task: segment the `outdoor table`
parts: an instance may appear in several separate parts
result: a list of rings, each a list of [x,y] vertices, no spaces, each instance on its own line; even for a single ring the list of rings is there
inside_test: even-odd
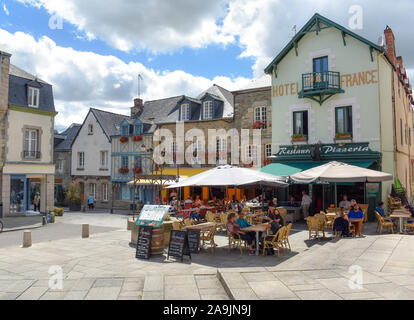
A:
[[[209,230],[213,227],[217,225],[216,223],[212,222],[206,222],[208,223],[197,224],[199,225],[187,226],[183,228],[186,230],[197,230],[204,231]]]
[[[327,213],[326,216],[328,218],[336,218],[337,216],[337,214],[335,213]]]
[[[241,229],[241,231],[246,232],[255,232],[256,234],[256,256],[259,256],[259,233],[262,232],[267,232],[268,230],[268,225],[270,224],[263,224],[259,225],[253,226],[247,228]]]
[[[412,219],[412,218],[411,214],[406,214],[404,210],[395,210],[390,216],[390,218],[398,218],[399,220],[399,229],[400,233],[403,233],[403,229],[404,219]]]

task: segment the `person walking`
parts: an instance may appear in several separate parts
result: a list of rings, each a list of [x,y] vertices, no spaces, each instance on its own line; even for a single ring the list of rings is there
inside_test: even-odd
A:
[[[90,210],[94,209],[95,203],[95,199],[93,195],[91,195],[93,194],[89,195],[88,200],[88,204],[89,210]]]
[[[302,191],[302,197],[301,208],[305,218],[309,217],[309,209],[312,202],[312,200],[310,196],[305,192],[307,191]]]
[[[35,195],[33,202],[34,207],[34,211],[39,211],[40,213],[40,194],[38,191]]]

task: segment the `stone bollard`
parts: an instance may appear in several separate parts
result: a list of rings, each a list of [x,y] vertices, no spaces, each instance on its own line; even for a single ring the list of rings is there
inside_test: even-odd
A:
[[[89,224],[83,224],[82,227],[82,238],[89,238]]]
[[[42,224],[43,226],[47,224],[47,220],[46,216],[42,216]]]
[[[31,231],[26,230],[25,232],[24,230],[23,241],[23,248],[27,248],[32,246],[32,244]]]

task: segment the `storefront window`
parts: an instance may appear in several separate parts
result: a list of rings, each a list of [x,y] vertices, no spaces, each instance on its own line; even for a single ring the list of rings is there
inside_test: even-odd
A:
[[[348,133],[352,136],[353,131],[352,126],[352,107],[348,106],[349,107],[340,107],[335,109],[336,132],[338,134],[344,134]]]
[[[11,214],[16,213],[20,213],[24,212],[25,208],[24,209],[25,193],[25,179],[23,178],[11,178],[10,191],[10,212]]]

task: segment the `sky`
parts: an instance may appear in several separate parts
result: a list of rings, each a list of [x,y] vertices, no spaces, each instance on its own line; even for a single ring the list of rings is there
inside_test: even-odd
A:
[[[290,40],[294,34],[294,29],[298,30],[317,12],[348,28],[352,26],[353,17],[360,13],[359,26],[353,31],[376,43],[388,24],[393,30],[396,38],[397,55],[402,55],[407,72],[414,80],[414,31],[410,24],[409,12],[414,12],[414,1],[410,0],[346,0],[340,1],[322,0],[122,0],[0,0],[0,49],[12,54],[12,63],[54,85],[55,106],[58,112],[55,123],[56,129],[60,131],[72,123],[82,123],[90,107],[124,114],[128,114],[134,98],[138,97],[138,73],[143,79],[140,86],[141,96],[145,101],[180,95],[197,96],[213,84],[218,84],[229,90],[236,90],[245,86],[254,78],[262,76],[267,65]]]

